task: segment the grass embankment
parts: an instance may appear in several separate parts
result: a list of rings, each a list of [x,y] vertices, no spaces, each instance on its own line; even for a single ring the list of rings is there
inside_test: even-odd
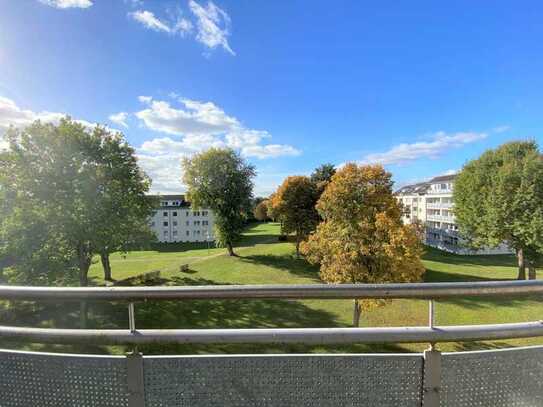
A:
[[[251,227],[246,233],[242,244],[237,250],[239,257],[227,257],[224,250],[195,244],[163,245],[159,250],[129,253],[125,256],[114,254],[111,259],[114,278],[121,279],[148,271],[161,270],[162,284],[179,285],[223,284],[308,284],[319,283],[318,269],[295,257],[293,244],[277,242],[279,225],[270,223]],[[343,300],[267,301],[253,300],[249,301],[218,301],[152,302],[136,305],[137,328],[211,328],[316,327],[350,326],[352,311],[352,301]],[[448,325],[517,322],[541,319],[542,302],[534,298],[520,299],[486,299],[463,298],[437,302],[436,324]],[[427,270],[425,278],[427,282],[450,281],[476,281],[512,279],[516,276],[515,259],[511,256],[458,256],[428,248],[423,260]],[[360,345],[317,347],[294,345],[277,346],[247,345],[210,345],[206,346],[162,346],[142,349],[147,353],[238,352],[314,352],[318,351],[349,352],[384,351],[412,351],[425,349],[425,345]],[[362,326],[403,326],[427,325],[427,301],[395,300],[364,313]],[[60,304],[46,307],[18,304],[12,320],[20,325],[77,327],[78,315],[76,305]],[[125,328],[127,324],[126,307],[122,305],[98,303],[91,305],[91,323],[93,327],[110,328]],[[530,339],[464,344],[456,343],[439,345],[442,350],[461,350],[503,347],[513,345],[541,344],[543,339]],[[97,285],[103,284],[101,266],[97,263],[91,267],[92,282]],[[86,352],[122,352],[122,348],[85,347]],[[178,270],[182,264],[189,264],[189,272],[183,273]]]

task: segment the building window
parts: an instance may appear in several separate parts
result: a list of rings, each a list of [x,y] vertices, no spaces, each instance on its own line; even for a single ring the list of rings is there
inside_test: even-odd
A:
[[[208,216],[208,211],[202,211],[202,216]]]
[[[168,226],[168,222],[163,222],[163,226],[166,227]]]
[[[178,232],[177,231],[173,231],[173,235],[176,236]]]
[[[150,224],[151,227],[154,227],[155,226],[155,222],[153,220]]]
[[[202,225],[204,226],[208,226],[209,222],[208,224],[208,221],[202,221]]]
[[[194,216],[200,216],[200,212],[199,211],[195,211],[193,212]]]
[[[194,226],[199,226],[200,225],[200,221],[194,221]]]
[[[190,221],[186,221],[186,226],[190,226]]]
[[[186,211],[186,215],[187,217],[191,214],[190,213],[189,211]]]
[[[173,226],[177,226],[178,225],[177,221],[173,221]]]
[[[190,231],[186,231],[186,235],[189,236],[190,236]]]
[[[175,210],[172,214],[172,216],[177,217],[177,213]]]
[[[163,234],[164,236],[168,236],[168,231],[164,231]]]
[[[168,216],[168,212],[163,212],[163,216],[166,217]]]

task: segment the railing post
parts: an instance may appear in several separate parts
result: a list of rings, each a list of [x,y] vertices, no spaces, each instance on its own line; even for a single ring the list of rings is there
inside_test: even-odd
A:
[[[143,358],[141,353],[133,352],[127,354],[126,360],[127,366],[127,376],[128,398],[128,407],[145,407],[144,373],[143,368]]]
[[[129,327],[130,332],[133,333],[134,333],[136,329],[135,324],[135,316],[134,303],[132,302],[130,302],[128,306]]]
[[[434,327],[435,319],[435,310],[434,306],[435,306],[433,298],[432,300],[429,300],[429,327],[432,328]]]
[[[440,407],[441,365],[441,353],[432,347],[424,352],[423,384],[422,407]]]

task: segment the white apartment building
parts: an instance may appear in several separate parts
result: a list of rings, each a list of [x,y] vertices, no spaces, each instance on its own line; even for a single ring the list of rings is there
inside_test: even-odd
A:
[[[213,214],[211,210],[205,209],[193,210],[189,202],[186,201],[184,195],[159,195],[159,204],[150,220],[150,226],[160,242],[197,242],[214,241],[214,235],[213,229],[214,225]]]
[[[408,224],[419,220],[425,229],[424,244],[450,252],[461,254],[498,254],[511,253],[510,249],[504,244],[496,248],[486,248],[482,250],[474,251],[463,245],[462,240],[458,233],[458,227],[455,221],[453,197],[453,192],[455,175],[433,177],[430,181],[404,186],[395,193],[404,207],[403,221]]]

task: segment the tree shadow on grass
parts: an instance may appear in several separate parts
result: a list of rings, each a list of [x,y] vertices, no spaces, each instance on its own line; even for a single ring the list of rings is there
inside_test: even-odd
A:
[[[511,281],[511,279],[505,279],[489,278],[468,274],[448,273],[450,272],[439,271],[428,268],[427,267],[424,279],[425,282],[468,282],[503,281]]]
[[[158,301],[140,302],[135,304],[137,329],[202,329],[225,328],[272,328],[333,327],[344,326],[335,315],[327,311],[311,308],[299,301],[283,300],[196,300],[192,301]],[[145,354],[155,354],[278,353],[309,353],[320,352],[343,353],[386,352],[401,352],[406,350],[398,345],[367,345],[359,344],[337,345],[267,344],[211,344],[207,345],[193,344],[161,344],[138,347]],[[9,325],[66,328],[79,328],[79,302],[55,302],[39,303],[17,302],[10,305],[10,321],[3,319],[1,323]],[[127,303],[89,302],[89,315],[88,328],[101,329],[128,329]],[[95,353],[122,353],[130,350],[130,347],[119,346],[113,348],[90,343],[85,345],[33,345],[29,348],[27,344],[2,341],[0,344],[12,348],[62,352]],[[215,281],[200,278],[174,277],[173,282],[177,285],[205,285],[216,284]]]
[[[517,264],[515,256],[511,254],[481,255],[462,255],[450,253],[426,246],[424,255],[422,260],[441,262],[449,264],[466,266],[470,265],[492,267],[516,267]]]
[[[310,264],[303,258],[298,259],[293,255],[275,255],[267,254],[265,255],[252,255],[239,257],[243,261],[263,265],[283,270],[298,276],[310,278],[317,282],[321,282],[319,275],[319,268]]]

